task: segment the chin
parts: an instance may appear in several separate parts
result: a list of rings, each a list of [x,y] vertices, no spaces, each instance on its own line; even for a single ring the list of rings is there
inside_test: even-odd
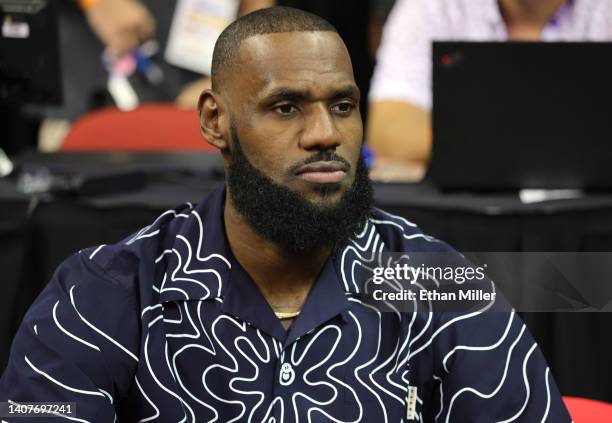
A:
[[[319,205],[328,205],[333,206],[340,202],[343,195],[348,189],[341,184],[318,184],[313,187],[311,191],[307,194],[304,195],[312,202]]]

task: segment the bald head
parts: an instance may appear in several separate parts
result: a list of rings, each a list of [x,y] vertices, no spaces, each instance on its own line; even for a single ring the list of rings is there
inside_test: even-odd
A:
[[[336,29],[328,22],[319,16],[293,8],[285,7],[273,7],[255,11],[236,20],[225,29],[219,37],[214,48],[211,76],[213,90],[220,90],[223,83],[224,76],[233,72],[232,68],[238,61],[241,44],[246,39],[258,35],[293,32],[329,31],[337,33]]]

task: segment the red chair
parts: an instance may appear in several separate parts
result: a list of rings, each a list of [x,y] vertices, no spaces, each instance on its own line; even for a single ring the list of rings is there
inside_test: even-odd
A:
[[[612,404],[583,398],[571,397],[566,396],[562,398],[572,418],[574,423],[612,423]]]
[[[111,150],[128,151],[180,151],[190,150],[219,151],[206,142],[200,133],[197,112],[184,110],[178,108],[172,104],[155,103],[143,105],[132,111],[126,112],[113,108],[107,108],[89,113],[76,121],[60,147],[60,151],[107,151]]]

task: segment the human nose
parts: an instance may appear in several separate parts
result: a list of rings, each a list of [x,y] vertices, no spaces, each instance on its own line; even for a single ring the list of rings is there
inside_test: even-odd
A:
[[[318,105],[311,110],[308,114],[304,122],[305,126],[300,142],[302,148],[306,150],[317,150],[321,151],[332,150],[338,147],[341,143],[341,135],[337,127],[331,112],[323,105]]]

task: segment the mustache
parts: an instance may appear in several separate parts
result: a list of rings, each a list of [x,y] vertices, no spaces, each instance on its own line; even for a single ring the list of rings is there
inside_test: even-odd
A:
[[[334,161],[342,163],[349,171],[352,166],[346,159],[334,152],[326,151],[320,151],[302,161],[291,166],[290,171],[293,172],[297,172],[301,167],[312,163],[319,162],[329,162]]]

